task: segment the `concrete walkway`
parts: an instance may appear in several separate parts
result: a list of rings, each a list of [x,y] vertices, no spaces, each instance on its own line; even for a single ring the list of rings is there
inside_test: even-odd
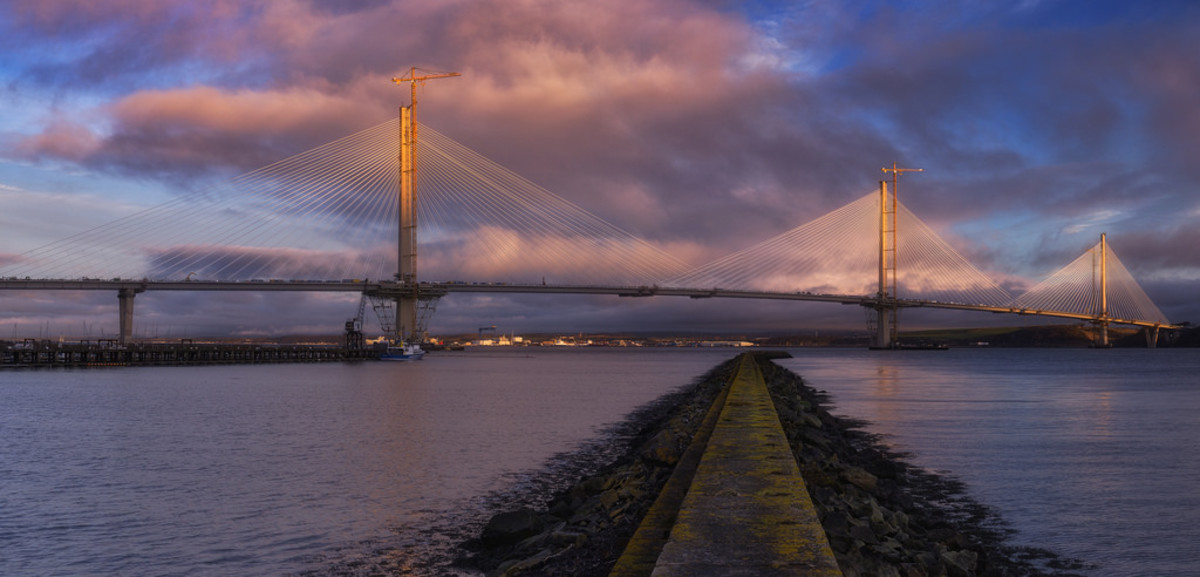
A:
[[[837,576],[841,574],[806,489],[754,355],[745,354],[724,403],[669,534],[656,559],[651,575],[655,577],[758,576]]]

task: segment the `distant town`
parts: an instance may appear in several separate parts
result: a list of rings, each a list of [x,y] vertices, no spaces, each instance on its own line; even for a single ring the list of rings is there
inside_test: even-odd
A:
[[[864,331],[808,331],[789,334],[760,335],[748,334],[673,334],[649,332],[597,333],[534,333],[522,335],[486,327],[476,333],[433,335],[423,346],[428,350],[462,350],[470,348],[505,347],[680,347],[707,348],[784,347],[868,347],[869,335]],[[900,342],[909,345],[939,345],[957,348],[970,347],[1053,347],[1086,348],[1093,344],[1092,327],[1086,324],[1016,326],[909,331],[900,333]],[[344,334],[308,335],[198,336],[190,338],[166,337],[140,337],[135,341],[146,344],[209,343],[344,346]],[[57,337],[0,339],[0,345],[16,346],[22,343],[76,343],[118,347],[116,338],[86,338],[63,336]],[[1184,322],[1182,330],[1168,332],[1161,340],[1160,347],[1200,347],[1200,328]],[[1145,347],[1145,337],[1137,330],[1112,328],[1114,347]],[[364,340],[368,346],[380,341],[381,337]]]
[[[431,336],[432,349],[464,349],[471,347],[695,347],[718,348],[765,347],[865,347],[869,345],[869,335],[862,331],[812,331],[795,334],[773,335],[729,334],[694,334],[690,335],[641,333],[516,334],[499,332],[491,326],[473,334],[441,335]],[[1092,345],[1092,326],[1085,324],[990,327],[901,332],[900,341],[914,345],[944,345],[954,347],[1072,347],[1085,348]],[[1161,346],[1200,347],[1200,329],[1185,323],[1185,328],[1167,336]],[[1144,347],[1146,342],[1138,330],[1112,328],[1114,347]]]

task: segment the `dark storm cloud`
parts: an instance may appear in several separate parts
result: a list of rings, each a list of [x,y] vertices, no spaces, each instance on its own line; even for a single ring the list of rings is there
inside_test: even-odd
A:
[[[1168,277],[1189,273],[1200,278],[1200,227],[1193,224],[1171,229],[1160,230],[1156,229],[1130,234],[1121,238],[1119,245],[1121,252],[1120,257],[1128,268],[1146,274],[1156,274]]]

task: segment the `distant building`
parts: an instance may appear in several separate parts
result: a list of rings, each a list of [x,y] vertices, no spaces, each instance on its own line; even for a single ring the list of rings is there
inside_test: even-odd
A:
[[[701,347],[752,347],[756,345],[753,342],[747,341],[723,341],[701,341],[697,344]]]

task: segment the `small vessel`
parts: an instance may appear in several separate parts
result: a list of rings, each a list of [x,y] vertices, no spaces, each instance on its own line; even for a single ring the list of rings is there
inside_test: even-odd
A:
[[[390,343],[388,347],[380,354],[380,360],[391,361],[412,361],[421,360],[425,352],[418,344],[402,343]]]

